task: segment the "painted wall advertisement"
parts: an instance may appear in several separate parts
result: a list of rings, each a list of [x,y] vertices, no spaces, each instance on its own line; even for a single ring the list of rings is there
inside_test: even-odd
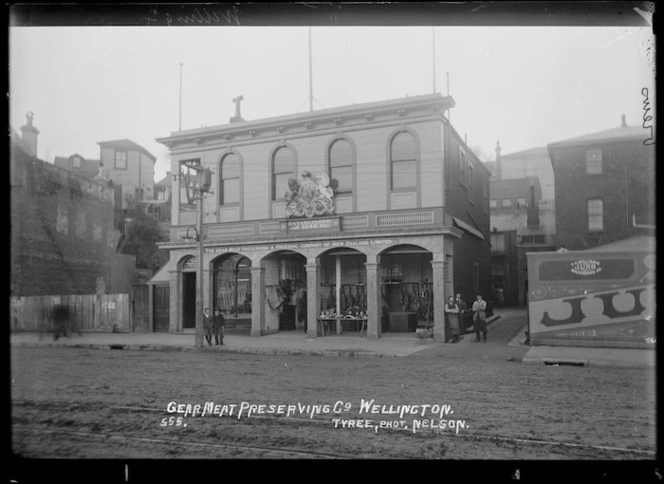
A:
[[[528,303],[530,340],[532,344],[618,347],[639,348],[654,348],[656,342],[655,319],[656,304],[655,285],[655,254],[647,251],[584,251],[559,253],[543,252],[527,254],[528,260],[529,299]]]

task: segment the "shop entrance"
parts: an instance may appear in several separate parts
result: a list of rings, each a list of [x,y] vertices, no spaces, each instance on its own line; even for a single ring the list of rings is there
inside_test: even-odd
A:
[[[220,310],[224,317],[226,328],[249,332],[251,327],[252,298],[251,273],[251,260],[240,254],[227,254],[216,259],[213,263],[214,270],[212,310]]]
[[[306,332],[307,320],[307,303],[305,257],[298,253],[290,251],[281,251],[272,254],[263,259],[262,264],[265,268],[266,312],[265,321],[267,332],[295,330],[302,330]]]
[[[412,245],[402,245],[390,249],[380,255],[380,266],[382,271],[381,292],[382,317],[380,329],[384,332],[415,332],[418,327],[433,327],[433,269],[431,263],[433,257],[431,252],[420,247]]]
[[[329,251],[319,257],[319,264],[321,268],[320,279],[320,312],[321,320],[330,327],[324,327],[324,333],[351,332],[366,330],[367,316],[366,264],[366,256],[358,251],[345,248]],[[340,318],[338,323],[331,318]]]

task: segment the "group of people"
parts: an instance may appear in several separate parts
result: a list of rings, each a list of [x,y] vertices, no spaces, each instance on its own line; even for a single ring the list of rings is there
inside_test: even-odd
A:
[[[461,297],[461,293],[457,293],[455,297],[450,295],[444,309],[448,321],[450,330],[452,336],[451,343],[458,343],[461,339],[461,329],[463,326],[463,317],[467,308],[466,304]],[[486,310],[487,305],[480,294],[477,294],[476,299],[473,303],[471,310],[473,311],[473,325],[476,336],[475,342],[481,341],[486,342],[487,338]],[[482,339],[479,338],[482,333]]]
[[[209,308],[205,308],[204,315],[204,324],[205,338],[207,341],[209,346],[212,346],[212,338],[214,335],[215,345],[223,345],[225,320],[223,315],[219,309],[215,309],[214,316],[211,315]]]

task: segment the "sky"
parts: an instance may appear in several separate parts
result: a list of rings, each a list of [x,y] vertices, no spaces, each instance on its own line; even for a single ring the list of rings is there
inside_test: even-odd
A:
[[[360,27],[311,27],[314,110],[432,93],[436,91],[446,96],[448,90],[457,105],[450,111],[453,126],[484,161],[494,159],[496,143],[499,139],[503,155],[619,126],[623,112],[628,125],[643,124],[645,87],[652,107],[655,103],[655,70],[647,51],[655,46],[651,28],[629,27]],[[136,142],[156,156],[155,181],[162,179],[170,166],[167,148],[155,140],[177,131],[181,120],[182,130],[226,124],[236,111],[232,99],[242,94],[242,118],[252,120],[309,111],[309,27],[103,27],[10,27],[9,32],[9,62],[10,126],[17,130],[26,123],[26,112],[34,112],[34,125],[40,130],[38,156],[50,162],[56,157],[77,153],[87,158],[99,159],[99,142],[127,138]]]

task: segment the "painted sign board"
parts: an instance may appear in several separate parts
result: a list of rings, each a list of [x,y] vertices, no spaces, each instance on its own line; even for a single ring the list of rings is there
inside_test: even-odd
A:
[[[563,252],[539,252],[527,253],[528,263],[528,305],[530,340],[532,345],[555,345],[642,348],[654,348],[656,343],[655,326],[655,253],[646,250],[626,251],[587,250]]]
[[[328,231],[340,231],[340,217],[335,217],[331,218],[317,218],[307,219],[287,220],[287,233],[302,233]]]

